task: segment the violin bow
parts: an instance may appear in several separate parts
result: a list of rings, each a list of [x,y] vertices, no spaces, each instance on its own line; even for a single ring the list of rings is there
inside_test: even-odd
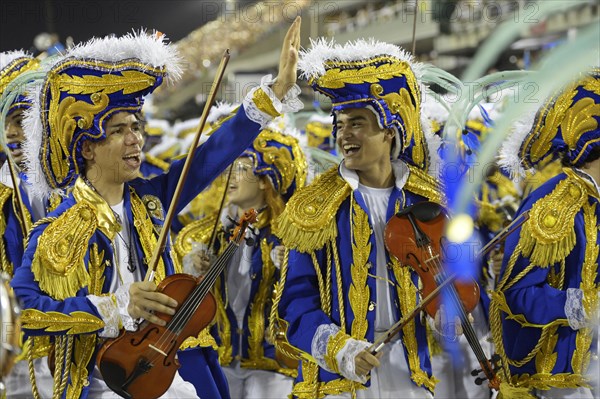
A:
[[[404,317],[387,330],[385,333],[375,340],[371,347],[366,350],[373,355],[375,355],[380,352],[383,348],[393,337],[396,334],[409,322],[414,318],[434,299],[440,294],[441,290],[456,279],[457,275],[458,274],[454,273],[441,283],[411,311],[408,315]]]
[[[197,147],[203,130],[205,126],[209,111],[214,103],[217,91],[223,77],[225,69],[230,57],[229,49],[226,49],[222,58],[210,91],[201,117],[199,126],[191,145],[184,164],[182,172],[179,179],[164,222],[163,227],[160,233],[157,244],[153,252],[144,281],[153,281],[156,268],[161,255],[165,251],[167,236],[169,233],[176,206],[179,201],[180,196],[190,168],[193,155]]]
[[[414,318],[434,299],[438,296],[442,289],[456,279],[457,274],[453,273],[426,297],[408,315],[404,317],[387,330],[384,334],[374,341],[373,345],[366,350],[374,356],[381,351],[386,344],[390,342],[394,335],[398,333],[409,322]],[[526,221],[529,217],[529,210],[520,215],[494,237],[478,252],[477,257],[481,256],[489,252],[492,247],[503,240]]]

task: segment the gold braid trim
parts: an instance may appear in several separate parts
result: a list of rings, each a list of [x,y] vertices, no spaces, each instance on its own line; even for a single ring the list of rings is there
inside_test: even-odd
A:
[[[320,266],[317,259],[315,252],[311,252],[310,254],[313,265],[317,279],[318,284],[321,303],[322,309],[325,304],[329,301],[329,307],[331,306],[330,303],[331,293],[325,289],[325,284]]]
[[[31,267],[32,272],[41,289],[55,299],[60,300],[75,296],[78,290],[89,284],[89,277],[84,260],[90,239],[97,227],[94,207],[86,202],[79,202],[49,224],[39,237],[37,248],[34,255]]]
[[[333,249],[334,260],[336,271],[336,284],[337,288],[338,304],[340,319],[341,330],[345,332],[346,330],[346,317],[344,301],[344,292],[341,274],[341,265],[339,255],[337,250],[337,246],[333,245],[332,249]]]
[[[336,357],[339,352],[344,346],[351,337],[347,334],[341,330],[331,337],[330,337],[327,343],[325,357],[324,357],[326,364],[330,370],[333,370],[336,374],[340,374]]]
[[[333,246],[336,246],[335,241],[330,241],[326,248],[327,253],[326,254],[327,260],[325,282],[325,293],[324,297],[325,301],[324,302],[322,297],[322,308],[328,317],[331,317],[332,290],[331,286],[332,282],[332,272]]]
[[[182,262],[184,256],[192,250],[192,243],[195,242],[203,243],[208,245],[211,238],[212,231],[217,217],[217,212],[209,215],[191,223],[182,228],[178,234],[173,245],[173,248],[179,261]]]
[[[351,193],[351,188],[338,174],[336,166],[319,176],[312,184],[297,191],[287,204],[285,210],[273,224],[273,231],[282,241],[283,245],[291,249],[307,253],[323,248],[328,241],[333,241],[337,235],[335,217],[340,205]]]
[[[550,374],[542,374],[538,373],[533,375],[525,374],[514,376],[511,380],[511,385],[518,387],[526,387],[532,389],[547,390],[553,388],[569,388],[573,389],[581,387],[590,387],[586,379],[583,375],[570,373]]]
[[[93,243],[90,249],[89,254],[89,258],[88,271],[90,278],[88,288],[88,292],[92,295],[100,295],[104,284],[105,278],[104,274],[106,266],[109,262],[108,260],[104,261],[104,251],[99,252],[98,243]]]
[[[198,337],[188,337],[181,345],[179,349],[182,350],[190,348],[203,347],[211,347],[216,350],[218,350],[218,346],[215,339],[210,333],[210,326],[208,326],[199,332]]]
[[[300,399],[318,399],[323,398],[328,395],[339,395],[346,392],[350,392],[352,398],[356,398],[356,390],[367,389],[361,383],[341,378],[332,380],[327,382],[322,382],[318,381],[318,374],[319,366],[315,363],[308,361],[302,361],[302,373],[304,381],[295,384],[292,391],[292,395]]]
[[[67,387],[66,398],[68,399],[72,398],[75,399],[80,397],[83,387],[88,384],[88,372],[87,367],[95,350],[97,340],[97,336],[94,334],[86,334],[75,337],[74,348],[74,355],[71,362],[70,371],[71,380],[69,386]]]
[[[368,327],[367,317],[370,295],[370,291],[367,281],[369,267],[368,258],[371,251],[371,245],[369,241],[371,230],[367,214],[362,209],[354,200],[352,204],[354,216],[352,220],[353,241],[352,246],[353,262],[350,268],[352,279],[352,283],[349,290],[348,297],[354,315],[351,328],[351,334],[353,338],[360,340],[365,337]],[[343,289],[340,285],[338,292]]]
[[[510,310],[507,304],[503,292],[499,291],[493,291],[492,295],[491,314],[493,315],[492,326],[492,332],[497,351],[501,357],[505,366],[511,365],[517,367],[521,367],[528,363],[542,351],[545,351],[546,355],[552,354],[551,350],[557,344],[551,340],[558,327],[569,325],[567,319],[558,319],[545,325],[529,323],[522,314],[515,315]],[[530,353],[520,360],[516,360],[508,358],[503,345],[500,312],[504,312],[507,319],[513,320],[520,324],[522,327],[537,328],[542,330],[540,338]],[[545,364],[538,363],[536,358],[536,365],[543,369]],[[507,367],[504,372],[509,376]],[[539,362],[541,362],[545,359],[540,358]]]
[[[258,88],[254,93],[252,100],[258,109],[262,112],[274,118],[280,116],[280,114],[275,108],[272,101],[266,93],[261,89],[263,88]]]
[[[221,293],[224,289],[227,299],[226,282],[223,287],[219,278],[215,285],[215,299],[217,304],[215,320],[216,320],[218,332],[221,343],[217,351],[221,365],[229,365],[233,359],[233,355],[231,341],[231,326],[226,311],[226,303],[223,301]]]
[[[522,245],[522,251],[524,256],[530,259],[531,264],[541,267],[547,267],[556,263],[567,257],[577,243],[574,228],[575,216],[587,200],[585,186],[572,170],[565,168],[564,171],[568,177],[557,184],[552,192],[534,203],[531,209],[529,221],[525,222],[521,231],[519,241]]]
[[[586,237],[586,246],[582,268],[582,280],[579,288],[583,291],[583,297],[582,304],[586,313],[591,320],[596,320],[596,316],[598,311],[598,291],[599,287],[595,283],[598,270],[598,260],[600,249],[597,243],[598,235],[598,221],[595,215],[597,203],[592,204],[586,203],[583,207],[584,225]],[[590,360],[591,355],[590,351],[593,335],[593,331],[591,326],[582,328],[577,331],[576,342],[576,347],[571,362],[574,373],[579,374],[583,374],[587,370]]]
[[[263,342],[265,338],[266,325],[265,320],[265,308],[272,293],[272,287],[274,282],[275,266],[270,256],[273,245],[263,238],[260,243],[262,258],[262,278],[252,304],[250,304],[250,314],[248,317],[248,327],[249,331],[248,344],[248,353],[250,360],[259,359],[264,357],[264,353]]]
[[[435,203],[442,204],[442,189],[436,179],[417,167],[410,165],[408,165],[410,171],[408,179],[404,188],[411,192],[419,195]]]
[[[130,196],[132,212],[134,220],[134,225],[139,236],[141,245],[146,259],[146,263],[149,263],[152,257],[154,249],[157,244],[157,238],[154,234],[154,226],[146,210],[144,203],[133,189],[130,187]],[[155,271],[156,275],[155,280],[157,284],[164,279],[166,274],[164,262],[161,256],[159,257],[157,266]]]
[[[32,389],[32,394],[35,399],[39,399],[40,397],[37,387],[33,358],[33,353],[32,355],[33,350],[32,346],[33,344],[31,339],[28,339],[25,343],[27,349],[25,352],[27,353],[28,369],[28,374]],[[5,397],[2,398],[5,399]]]
[[[438,380],[434,377],[429,377],[425,371],[420,367],[420,360],[418,352],[418,345],[416,337],[416,322],[413,318],[403,329],[402,339],[407,350],[409,367],[411,372],[411,378],[418,386],[422,386],[433,392],[436,384]],[[401,314],[405,315],[411,312],[417,306],[417,288],[413,283],[411,277],[411,272],[409,268],[401,265],[396,258],[391,257],[391,260],[394,274],[398,283],[396,287],[400,306]]]
[[[290,344],[287,338],[288,323],[279,317],[278,308],[286,281],[289,262],[289,249],[285,248],[283,263],[280,268],[280,279],[273,285],[273,302],[269,318],[269,327],[267,339],[275,346],[276,351],[280,352],[283,357],[299,360],[302,355],[302,351]],[[292,375],[295,379],[297,375],[297,369],[294,369]],[[289,369],[282,369],[278,371],[285,370],[292,371]]]
[[[26,309],[22,312],[21,321],[24,329],[38,330],[42,329],[47,332],[66,332],[66,334],[79,334],[95,332],[104,328],[104,322],[100,319],[93,315],[82,311],[74,311],[69,314],[65,314],[57,312],[47,312],[45,313],[35,309]]]
[[[554,325],[546,330],[543,330],[543,333],[547,332],[548,334],[543,334],[539,341],[542,342],[539,352],[536,354],[535,358],[536,372],[540,374],[550,374],[556,365],[558,354],[555,350],[558,339],[557,331],[559,327],[558,325]]]

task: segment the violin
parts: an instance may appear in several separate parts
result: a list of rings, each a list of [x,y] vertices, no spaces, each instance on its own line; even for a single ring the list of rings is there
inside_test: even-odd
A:
[[[387,251],[401,263],[410,267],[418,274],[422,284],[421,295],[428,298],[428,302],[423,309],[433,318],[440,306],[440,298],[435,296],[438,291],[438,287],[454,276],[449,276],[443,267],[442,261],[445,225],[448,220],[448,216],[444,208],[436,203],[424,201],[405,208],[396,214],[388,221],[384,234],[384,239]],[[479,378],[475,382],[480,385],[487,378],[490,388],[499,389],[500,381],[482,348],[467,315],[478,305],[480,291],[477,282],[473,280],[456,279],[445,287],[458,313],[464,334],[478,361],[486,378]]]
[[[234,231],[229,244],[204,277],[198,278],[185,274],[175,274],[167,277],[158,285],[157,290],[175,299],[179,303],[173,316],[157,312],[158,317],[166,321],[166,326],[160,326],[145,321],[136,332],[122,331],[118,338],[107,340],[98,352],[97,365],[108,387],[116,393],[125,398],[158,398],[169,389],[179,366],[176,354],[183,341],[189,337],[195,337],[212,321],[216,312],[216,301],[210,291],[218,277],[223,271],[245,236],[245,231],[249,224],[257,221],[257,212],[252,209],[244,214]]]

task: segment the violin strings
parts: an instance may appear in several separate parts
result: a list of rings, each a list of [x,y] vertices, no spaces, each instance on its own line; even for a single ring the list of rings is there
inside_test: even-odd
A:
[[[179,310],[167,325],[165,331],[157,341],[156,346],[165,352],[163,345],[171,343],[173,337],[177,335],[185,326],[212,286],[215,280],[221,273],[229,260],[230,256],[237,248],[237,244],[232,241],[228,246],[222,255],[213,266],[199,285],[195,287],[191,294]]]
[[[475,332],[467,316],[461,301],[460,300],[453,284],[450,284],[447,288],[454,303],[454,305],[457,309],[459,318],[461,319],[461,324],[466,338],[483,368],[487,369],[485,374],[490,377],[494,374],[488,369],[487,358],[479,342]],[[434,267],[437,275],[442,277],[442,282],[448,275],[442,271],[442,266],[441,261],[437,258],[432,256],[429,260],[434,262]]]

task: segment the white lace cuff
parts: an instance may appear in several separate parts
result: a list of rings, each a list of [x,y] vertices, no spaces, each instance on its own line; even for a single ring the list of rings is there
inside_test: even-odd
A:
[[[365,384],[368,380],[367,375],[360,376],[356,374],[355,367],[355,359],[358,354],[364,350],[368,349],[371,345],[369,342],[357,340],[353,338],[349,338],[342,349],[336,354],[336,358],[341,375],[348,379]]]
[[[303,108],[303,103],[299,100],[300,88],[295,84],[290,88],[281,101],[276,97],[271,87],[275,81],[271,75],[266,75],[261,80],[260,86],[253,88],[246,96],[243,102],[244,111],[249,119],[260,125],[262,130],[274,118],[278,116],[282,113],[297,112]]]
[[[96,308],[102,319],[105,325],[103,330],[99,332],[99,336],[103,338],[114,338],[118,336],[120,331],[121,323],[115,297],[112,295],[101,296],[89,295],[87,297]]]
[[[127,331],[136,331],[141,320],[134,319],[129,315],[128,311],[128,307],[130,299],[129,293],[129,289],[132,283],[127,283],[119,287],[115,293],[117,304],[119,314],[122,325]]]
[[[569,324],[572,329],[575,330],[589,326],[589,321],[584,308],[583,307],[583,292],[581,289],[573,288],[567,288],[567,297],[564,310]]]
[[[272,249],[270,253],[270,257],[274,265],[277,269],[280,269],[281,265],[278,258],[277,253],[277,249],[276,247]]]
[[[329,367],[328,366],[326,360],[327,346],[329,339],[339,332],[340,328],[334,324],[323,324],[318,327],[316,331],[311,343],[311,354],[316,361],[319,366],[324,369],[330,372],[336,372]]]

